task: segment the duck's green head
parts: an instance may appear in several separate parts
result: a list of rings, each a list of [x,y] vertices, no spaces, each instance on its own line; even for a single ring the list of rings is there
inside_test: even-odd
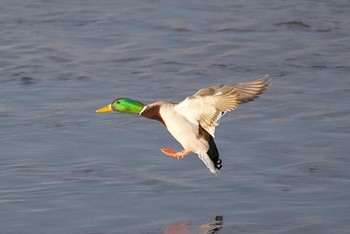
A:
[[[111,112],[113,111],[125,113],[135,114],[139,114],[144,107],[145,105],[142,103],[138,101],[133,100],[126,98],[118,98],[111,103],[104,107],[97,110],[95,111],[98,113],[107,112]]]

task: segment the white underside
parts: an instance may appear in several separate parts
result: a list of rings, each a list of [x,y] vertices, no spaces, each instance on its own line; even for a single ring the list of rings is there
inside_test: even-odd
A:
[[[162,105],[160,109],[160,114],[162,117],[170,134],[180,143],[185,150],[195,152],[198,156],[209,169],[212,173],[216,174],[217,170],[209,157],[206,152],[209,150],[209,146],[208,142],[203,139],[198,139],[198,134],[199,126],[192,123],[187,120],[186,117],[176,112],[173,104],[167,105]]]

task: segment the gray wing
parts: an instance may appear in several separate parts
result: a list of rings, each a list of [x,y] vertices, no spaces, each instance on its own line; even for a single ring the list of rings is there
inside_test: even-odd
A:
[[[187,98],[174,107],[174,108],[191,122],[195,124],[199,123],[209,134],[215,137],[215,127],[219,124],[218,122],[223,115],[228,111],[234,110],[239,104],[246,103],[254,100],[266,90],[269,84],[269,80],[268,75],[256,80],[248,82],[234,84],[230,85],[214,86],[202,89],[195,93],[194,95]]]
[[[221,93],[236,93],[239,97],[239,101],[242,105],[242,103],[246,103],[254,100],[260,96],[267,88],[269,84],[269,80],[270,80],[266,74],[265,76],[259,79],[248,82],[239,83],[230,85],[214,86],[202,89],[195,93],[193,96],[206,96],[213,95]]]

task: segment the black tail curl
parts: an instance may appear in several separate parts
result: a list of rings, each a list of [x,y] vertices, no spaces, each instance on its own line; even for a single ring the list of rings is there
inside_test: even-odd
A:
[[[209,141],[208,139],[209,146],[209,150],[207,152],[208,155],[214,164],[216,169],[219,170],[222,168],[222,161],[223,160],[219,159],[219,153],[213,138],[210,134],[209,137]]]

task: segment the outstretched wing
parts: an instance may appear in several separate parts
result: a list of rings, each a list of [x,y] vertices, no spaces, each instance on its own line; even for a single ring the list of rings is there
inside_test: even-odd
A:
[[[253,81],[230,85],[214,86],[202,89],[197,92],[192,96],[187,98],[175,106],[175,110],[180,114],[187,118],[191,122],[196,125],[201,125],[208,133],[214,137],[215,132],[215,128],[218,124],[218,121],[223,114],[236,108],[241,103],[246,103],[255,99],[266,90],[268,83],[268,74],[264,77]]]
[[[269,84],[269,80],[268,75],[265,75],[265,76],[259,79],[253,81],[241,83],[234,84],[232,85],[226,86],[227,89],[231,89],[236,91],[238,93],[239,97],[240,103],[246,103],[254,100],[258,98],[267,88]]]
[[[214,86],[206,88],[204,88],[200,90],[192,96],[206,96],[213,95],[219,92],[225,93],[228,92],[232,91],[236,91],[239,96],[239,99],[240,103],[246,103],[254,100],[260,96],[267,88],[269,84],[269,79],[268,75],[265,75],[264,77],[248,82],[239,83],[230,85]]]
[[[233,90],[228,92],[217,92],[211,95],[203,96],[199,95],[193,96],[187,98],[183,101],[178,104],[174,107],[177,112],[187,118],[191,122],[196,125],[200,125],[210,134],[214,137],[215,128],[216,124],[222,113],[235,109],[239,104],[239,97],[236,91]]]

